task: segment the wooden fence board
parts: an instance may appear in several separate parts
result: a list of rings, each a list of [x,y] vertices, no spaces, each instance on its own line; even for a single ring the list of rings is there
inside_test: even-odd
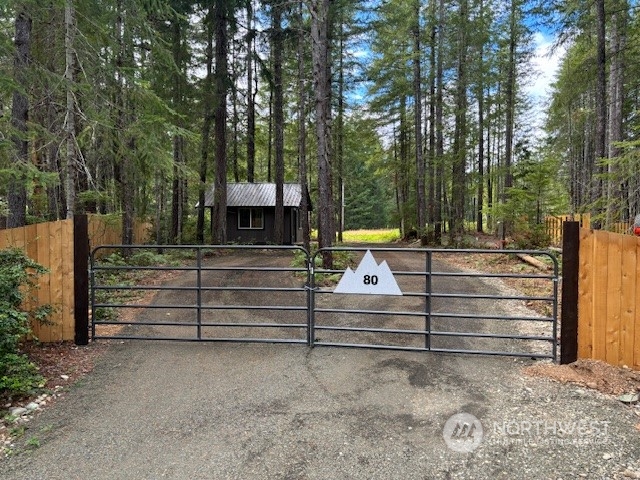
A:
[[[637,238],[630,236],[624,236],[622,239],[622,274],[621,283],[620,344],[620,354],[618,359],[618,363],[629,366],[633,366],[634,362],[634,340],[635,320],[637,313],[637,303],[640,299],[636,295],[638,271],[637,254],[638,246],[640,243]]]
[[[62,278],[63,282],[62,287],[62,337],[66,339],[74,338],[75,333],[74,324],[75,317],[74,314],[74,262],[64,260],[62,270]],[[73,220],[69,219],[62,222],[62,241],[61,250],[64,255],[70,255],[73,259],[74,245]]]
[[[578,358],[593,358],[593,337],[594,333],[593,316],[593,298],[591,290],[594,276],[592,259],[594,248],[594,237],[589,230],[580,229],[579,276],[578,292],[579,300],[578,310],[579,314],[578,331]]]
[[[633,339],[633,362],[628,366],[632,366],[635,369],[640,370],[640,308],[637,304],[640,300],[640,238],[636,238],[636,266],[635,273],[636,271],[635,292],[635,314]]]
[[[612,232],[620,234],[631,234],[632,232],[632,221],[628,222],[618,222],[613,224],[609,230]]]
[[[578,354],[579,358],[591,358],[605,361],[618,366],[626,365],[640,371],[640,238],[632,236],[601,231],[580,230],[580,268],[578,289],[579,293]]]
[[[38,261],[39,249],[38,232],[35,225],[24,227],[22,227],[25,240],[25,252],[27,256],[37,262]],[[26,299],[23,303],[26,309],[31,309],[39,303],[39,297],[40,293],[39,290],[34,290],[27,295]]]
[[[10,246],[9,235],[10,235],[9,230],[5,229],[1,230],[0,231],[0,249],[5,249],[9,247]]]
[[[69,253],[62,251],[62,222],[51,222],[49,230],[50,264],[51,276],[50,289],[51,303],[56,310],[56,320],[51,327],[51,341],[56,338],[62,338],[62,334],[63,330],[62,325],[63,293],[63,263],[71,261],[72,257]]]
[[[593,260],[594,270],[591,292],[593,299],[593,326],[594,330],[593,335],[594,340],[593,351],[594,358],[605,360],[606,356],[606,339],[607,329],[606,320],[607,318],[606,297],[608,278],[608,274],[607,255],[600,253],[607,250],[607,233],[600,231],[594,231],[594,249],[595,255]]]
[[[622,236],[608,233],[604,236],[606,243],[607,253],[606,257],[607,265],[607,272],[608,276],[605,302],[606,308],[606,336],[605,347],[606,351],[605,360],[609,363],[614,365],[619,363],[620,349],[620,329],[621,318],[620,314],[622,287]]]
[[[12,246],[24,250],[25,248],[25,227],[19,228],[11,229],[10,234],[10,241]]]
[[[38,283],[37,295],[38,305],[52,304],[51,294],[50,290],[52,273],[51,266],[51,257],[49,243],[50,237],[49,233],[50,223],[39,223],[41,224],[32,225],[28,227],[31,231],[30,236],[32,235],[32,241],[38,243],[37,254],[32,259],[50,271],[41,276]],[[35,335],[41,342],[50,342],[52,337],[50,325],[39,324],[36,322],[32,327]],[[50,316],[49,321],[53,322],[57,322],[57,318],[56,312]],[[27,304],[26,309],[32,306]],[[28,249],[25,253],[29,254]]]
[[[562,244],[563,224],[566,221],[575,221],[579,222],[581,228],[590,229],[590,216],[589,212],[584,214],[573,214],[554,216],[549,216],[545,218],[545,229],[551,240],[552,245],[560,246]]]

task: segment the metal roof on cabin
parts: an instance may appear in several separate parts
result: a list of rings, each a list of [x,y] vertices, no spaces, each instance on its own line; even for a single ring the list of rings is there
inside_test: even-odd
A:
[[[227,185],[227,207],[262,207],[275,206],[276,190],[276,185],[273,183],[231,183]],[[301,184],[283,184],[283,203],[285,207],[299,207],[302,199],[301,188]],[[212,207],[214,202],[214,188],[213,186],[206,192],[205,201],[205,207]]]

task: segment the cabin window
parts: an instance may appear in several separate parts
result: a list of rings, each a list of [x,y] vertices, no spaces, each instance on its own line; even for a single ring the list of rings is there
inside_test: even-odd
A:
[[[263,229],[264,223],[264,213],[262,208],[240,208],[238,211],[238,229]]]

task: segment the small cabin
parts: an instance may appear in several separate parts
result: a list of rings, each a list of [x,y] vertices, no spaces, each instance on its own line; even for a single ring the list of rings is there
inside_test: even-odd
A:
[[[275,244],[275,219],[276,183],[228,183],[227,188],[227,241],[242,244]],[[303,190],[307,198],[308,209],[312,210],[308,192],[300,184],[284,183],[283,188],[284,221],[283,230],[283,244],[290,244],[300,243],[303,239],[302,234],[301,209]],[[206,192],[205,201],[205,208],[213,208],[214,198],[214,186]]]

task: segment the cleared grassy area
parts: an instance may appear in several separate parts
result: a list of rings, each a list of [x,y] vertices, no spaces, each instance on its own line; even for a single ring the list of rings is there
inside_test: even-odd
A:
[[[366,230],[352,230],[343,232],[343,243],[388,243],[396,241],[400,238],[400,233],[398,229],[384,229]]]

